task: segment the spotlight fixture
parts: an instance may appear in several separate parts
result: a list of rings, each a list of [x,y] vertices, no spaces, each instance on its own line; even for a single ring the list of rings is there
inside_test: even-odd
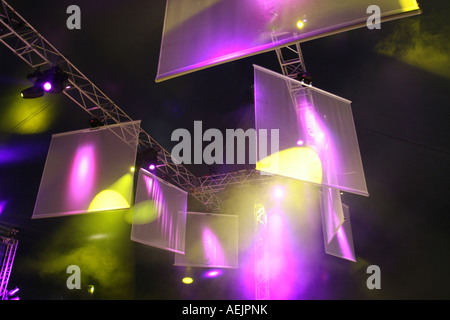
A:
[[[141,163],[138,163],[139,167],[144,168],[142,169],[150,170],[152,171],[156,169],[158,162],[158,151],[153,148],[149,148],[145,150],[138,156],[138,161]]]
[[[34,86],[29,88],[22,90],[21,93],[21,97],[25,99],[31,99],[41,97],[43,96],[45,92],[43,88],[39,86]]]
[[[51,82],[47,81],[42,85],[42,86],[44,90],[48,92],[49,91],[52,89],[52,85]]]
[[[93,129],[94,129],[104,125],[104,123],[99,119],[94,117],[89,120],[89,124],[92,130]]]
[[[27,79],[33,83],[32,87],[25,89],[21,92],[21,98],[35,98],[43,96],[47,92],[54,94],[60,93],[64,91],[68,86],[68,76],[63,70],[56,66],[54,66],[49,69],[41,72],[38,67],[34,72],[27,75]]]

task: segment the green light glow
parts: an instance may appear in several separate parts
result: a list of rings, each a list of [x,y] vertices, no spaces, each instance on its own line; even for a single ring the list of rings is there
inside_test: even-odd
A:
[[[107,210],[122,209],[129,207],[129,203],[125,200],[121,194],[114,190],[104,190],[97,194],[89,206],[88,212],[103,211]]]
[[[410,19],[406,19],[397,21],[393,32],[376,44],[374,51],[379,54],[395,58],[400,61],[433,74],[450,79],[450,27],[444,7],[431,12],[427,15],[421,15]],[[413,5],[415,1],[405,1],[401,1],[402,6]]]
[[[108,210],[121,209],[125,209],[130,207],[130,203],[125,199],[127,194],[129,194],[132,187],[133,178],[131,174],[125,174],[116,182],[107,189],[102,191],[96,195],[92,201],[89,206],[88,212],[103,211]]]
[[[56,101],[54,97],[44,97],[33,99],[22,99],[18,93],[22,89],[15,87],[11,89],[13,93],[2,97],[0,101],[3,111],[0,117],[0,127],[2,131],[12,133],[24,135],[41,133],[48,131],[56,119],[59,112],[56,105]]]
[[[39,248],[41,249],[26,257],[23,268],[42,282],[44,287],[47,283],[58,283],[61,291],[57,294],[65,295],[65,282],[69,276],[66,272],[67,267],[71,265],[78,265],[81,271],[81,284],[87,289],[88,284],[95,286],[95,294],[97,299],[132,299],[134,287],[134,254],[133,247],[129,238],[129,225],[123,219],[128,210],[114,210],[82,215],[70,216],[61,221],[60,225],[40,240]],[[97,239],[93,239],[97,234],[105,235]]]
[[[155,206],[155,204],[153,200],[147,200],[136,204],[134,207],[132,220],[128,222],[138,224],[145,224],[150,223],[150,222],[155,220],[158,216],[158,212]]]

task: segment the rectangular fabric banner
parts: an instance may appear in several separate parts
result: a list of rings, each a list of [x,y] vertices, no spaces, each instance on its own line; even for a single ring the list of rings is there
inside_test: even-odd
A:
[[[198,70],[230,61],[272,50],[295,43],[301,42],[373,24],[379,22],[370,15],[379,12],[380,22],[420,13],[416,0],[300,0],[167,0],[159,63],[156,81],[161,81]],[[372,11],[371,6],[376,6],[376,11]]]
[[[185,247],[185,237],[187,206],[187,192],[161,179],[144,169],[140,169],[139,174],[136,192],[131,235],[131,240],[162,249],[175,252],[184,253]]]
[[[238,268],[238,217],[233,215],[200,213],[188,212],[186,224],[186,239],[185,254],[175,254],[175,266],[181,266],[204,267],[229,268]]]
[[[53,135],[51,141],[38,193],[32,218],[44,218],[100,211],[130,208],[132,202],[134,169],[139,135],[140,121],[133,122],[75,131]]]
[[[255,127],[258,132],[267,130],[267,140],[257,144],[257,160],[256,169],[265,173],[279,175],[334,188],[362,195],[368,196],[367,189],[351,107],[350,101],[319,89],[311,86],[303,85],[298,81],[258,66],[254,66],[255,76]],[[278,145],[277,149],[272,151],[272,145]]]

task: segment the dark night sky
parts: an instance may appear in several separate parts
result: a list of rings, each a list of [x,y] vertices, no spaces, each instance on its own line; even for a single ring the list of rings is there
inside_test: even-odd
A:
[[[312,74],[314,86],[351,100],[353,112],[370,198],[345,193],[343,200],[350,208],[357,264],[326,256],[322,257],[320,266],[328,276],[308,298],[353,299],[449,299],[450,223],[448,200],[450,189],[450,92],[450,32],[447,20],[450,7],[445,0],[421,2],[422,15],[382,24],[381,30],[360,29],[304,43],[302,49],[307,69]],[[225,64],[159,83],[155,83],[165,6],[165,0],[143,1],[37,1],[11,0],[10,4],[34,27],[133,119],[142,121],[143,128],[170,152],[173,145],[169,137],[175,128],[191,129],[194,120],[203,120],[204,127],[227,128],[248,127],[252,125],[252,103],[253,63],[280,72],[275,52],[271,52]],[[66,274],[58,254],[66,250],[82,255],[95,255],[97,251],[118,249],[105,263],[103,273],[90,268],[85,280],[103,284],[108,290],[98,292],[97,298],[174,299],[196,298],[225,299],[235,296],[234,278],[239,271],[228,270],[225,276],[189,289],[179,289],[179,281],[183,270],[172,267],[173,255],[129,241],[129,225],[119,222],[113,238],[96,246],[76,250],[78,244],[89,236],[106,230],[107,226],[95,224],[102,215],[35,220],[31,218],[50,139],[50,134],[87,128],[88,115],[64,96],[50,98],[43,122],[48,125],[33,134],[20,133],[23,118],[11,116],[11,98],[27,85],[25,77],[31,70],[6,47],[0,47],[0,151],[0,201],[6,204],[0,214],[0,222],[19,228],[19,247],[9,285],[21,287],[21,299],[45,299],[80,298],[64,289]],[[379,265],[382,271],[382,290],[372,291],[365,288],[366,269],[369,264]],[[76,3],[82,11],[82,30],[66,29],[66,7]],[[106,286],[114,279],[127,285],[126,291]],[[194,165],[192,172],[204,175],[206,168]],[[127,261],[120,269],[108,266],[116,262]],[[94,224],[101,230],[85,227]]]

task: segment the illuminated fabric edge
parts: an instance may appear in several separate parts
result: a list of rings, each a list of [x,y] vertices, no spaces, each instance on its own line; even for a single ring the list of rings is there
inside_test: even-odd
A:
[[[98,131],[111,129],[117,127],[132,125],[139,127],[140,127],[141,120],[138,120],[134,121],[126,122],[114,124],[102,126],[94,128],[87,128],[66,132],[64,132],[52,134],[52,137],[56,137],[74,134],[79,133],[83,133],[96,132]]]
[[[365,17],[364,19],[352,21],[353,24],[346,24],[338,29],[334,26],[322,29],[323,33],[316,35],[312,35],[281,41],[275,46],[271,43],[236,52],[227,56],[234,56],[228,59],[225,58],[226,56],[211,59],[191,65],[164,73],[159,74],[160,64],[158,63],[157,75],[154,82],[161,82],[180,76],[223,64],[256,55],[268,52],[298,43],[305,42],[340,33],[365,27],[367,19]],[[381,23],[421,14],[422,10],[418,7],[410,11],[404,11],[407,9],[401,9],[382,14]],[[160,60],[161,58],[164,37],[162,37],[160,53]]]
[[[364,192],[350,188],[346,188],[341,186],[333,185],[331,184],[319,183],[307,180],[302,180],[287,176],[274,173],[271,173],[259,170],[260,169],[254,169],[262,175],[275,176],[273,177],[287,179],[295,181],[301,181],[318,187],[322,187],[322,186],[331,188],[363,196],[368,197],[370,196],[368,192]]]
[[[60,217],[71,216],[79,214],[94,214],[98,212],[113,212],[130,209],[131,207],[129,204],[128,206],[111,208],[111,209],[106,208],[104,209],[100,209],[88,210],[90,209],[73,211],[60,212],[62,213],[57,212],[45,214],[40,214],[36,216],[32,215],[31,219],[49,218],[52,217]]]
[[[165,180],[159,177],[147,170],[143,168],[140,168],[139,173],[143,173],[147,175],[147,176],[150,175],[150,178],[154,178],[160,182],[164,184],[180,191],[187,195],[188,195],[188,192],[181,188],[168,182]]]
[[[136,238],[132,236],[130,238],[131,240],[148,246],[163,250],[180,254],[184,255],[186,253],[183,251],[174,249],[163,246],[150,241],[146,241],[139,239]]]
[[[343,212],[344,216],[344,221],[343,221],[333,237],[329,242],[326,239],[325,232],[323,232],[323,237],[325,253],[331,256],[332,256],[353,262],[357,262],[353,242],[353,235],[351,231],[351,224],[350,219],[349,208],[346,204],[342,203]],[[345,227],[349,229],[351,233],[351,241],[348,241],[349,244],[351,244],[351,251],[352,257],[347,257],[343,254],[338,254],[340,253],[333,252],[328,249],[328,246],[331,246],[332,242],[338,240],[336,240],[337,234],[341,229],[345,228]],[[321,212],[321,217],[322,223],[324,223],[323,218],[324,218],[322,213]]]

